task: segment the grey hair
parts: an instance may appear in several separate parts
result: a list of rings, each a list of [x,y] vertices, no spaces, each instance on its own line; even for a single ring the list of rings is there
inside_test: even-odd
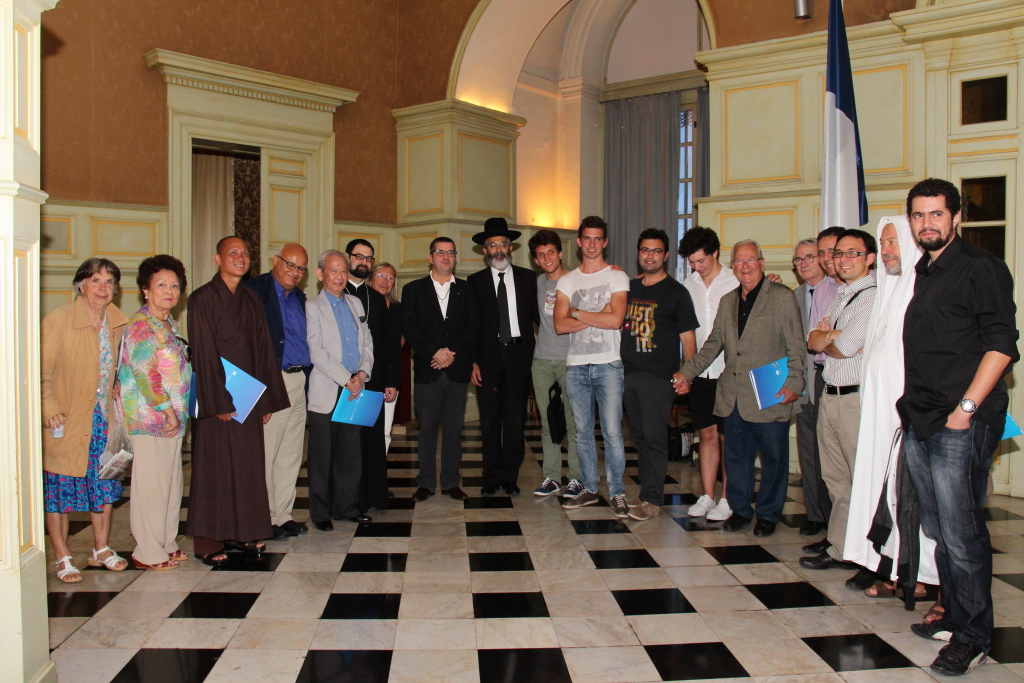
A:
[[[371,272],[371,278],[377,273],[377,271],[383,268],[390,268],[397,278],[397,270],[393,265],[385,261],[379,263],[374,266]],[[393,303],[397,300],[395,293],[397,289],[397,281],[395,282],[396,286],[393,286],[388,296],[389,301]]]
[[[342,258],[345,262],[347,267],[348,263],[344,254],[336,249],[328,249],[320,254],[317,261],[317,268],[323,271],[326,267],[326,263],[328,258],[333,256]]]
[[[83,282],[100,272],[105,270],[111,275],[114,281],[114,295],[118,294],[120,290],[120,283],[121,273],[119,267],[113,262],[105,258],[93,257],[88,259],[80,265],[74,277],[72,286],[75,293],[81,294],[81,286]]]
[[[797,249],[802,246],[811,246],[817,249],[817,238],[807,238],[799,241],[794,247],[794,256]]]
[[[748,239],[744,239],[746,240],[741,240],[735,243],[732,248],[732,254],[734,254],[737,249],[742,246],[752,246],[757,250],[758,259],[764,259],[763,254],[761,248],[759,244],[756,240]]]

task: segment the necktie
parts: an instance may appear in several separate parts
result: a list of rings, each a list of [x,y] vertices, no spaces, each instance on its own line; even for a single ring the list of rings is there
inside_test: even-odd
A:
[[[499,342],[506,343],[511,342],[511,328],[509,314],[509,308],[507,296],[507,289],[504,280],[505,272],[499,272],[499,283],[497,289],[498,310],[499,318],[498,338]]]

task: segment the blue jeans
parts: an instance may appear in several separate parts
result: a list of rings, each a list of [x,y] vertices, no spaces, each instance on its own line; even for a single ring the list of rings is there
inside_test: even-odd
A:
[[[939,575],[944,609],[943,626],[953,633],[952,642],[976,646],[988,652],[993,632],[993,606],[991,597],[992,551],[984,511],[989,472],[999,437],[993,427],[972,419],[970,429],[956,430],[944,427],[923,442],[918,440],[912,427],[908,428],[904,441],[907,461],[918,498],[918,506],[923,533],[937,543],[935,557]]]
[[[598,407],[604,444],[605,472],[609,496],[624,495],[623,477],[625,466],[625,455],[621,428],[624,381],[623,365],[620,360],[605,364],[589,364],[566,367],[566,389],[576,428],[577,451],[581,475],[581,483],[588,491],[596,493],[599,489],[600,475],[597,466],[594,410],[595,400]]]
[[[752,503],[755,479],[755,458],[760,450],[762,472],[756,507],[758,519],[778,524],[783,508],[788,482],[789,454],[788,434],[790,422],[786,420],[764,423],[756,423],[743,420],[737,406],[724,421],[725,441],[725,465],[728,477],[726,496],[732,510],[748,519],[754,518]]]

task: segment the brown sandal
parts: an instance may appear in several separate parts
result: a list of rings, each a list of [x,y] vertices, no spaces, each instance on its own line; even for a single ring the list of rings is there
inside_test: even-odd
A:
[[[133,557],[132,559],[135,569],[142,570],[154,570],[158,571],[175,569],[178,567],[178,563],[172,559],[153,565],[149,565],[142,563]]]
[[[178,562],[185,561],[189,560],[189,555],[183,551],[179,549],[177,550],[169,556],[171,560],[178,561]]]
[[[927,611],[923,619],[923,623],[931,623],[942,620],[944,614],[944,609],[941,605],[935,604]]]
[[[900,599],[904,599],[904,591],[902,587],[885,581],[878,581],[872,586],[863,591],[868,597],[879,598],[890,598],[895,597]],[[927,589],[919,591],[915,589],[914,600],[920,600],[927,597]]]

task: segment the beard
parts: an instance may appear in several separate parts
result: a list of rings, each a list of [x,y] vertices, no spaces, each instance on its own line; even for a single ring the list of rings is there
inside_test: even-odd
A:
[[[501,253],[491,255],[485,255],[485,261],[488,266],[493,266],[503,271],[509,264],[508,255]]]
[[[368,267],[364,264],[360,264],[351,270],[351,275],[357,278],[361,279],[365,279],[369,276],[370,272]]]
[[[894,258],[890,262],[883,259],[883,263],[886,273],[891,276],[900,276],[902,273],[902,269],[900,261]]]
[[[952,229],[946,237],[940,236],[929,239],[923,239],[919,237],[917,239],[919,246],[926,251],[936,251],[941,249],[947,245],[952,239],[955,234],[955,229]]]

